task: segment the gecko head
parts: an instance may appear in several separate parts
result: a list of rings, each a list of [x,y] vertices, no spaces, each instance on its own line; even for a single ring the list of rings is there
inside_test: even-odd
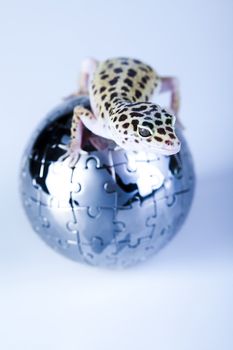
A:
[[[175,133],[175,116],[166,111],[166,110],[155,104],[150,102],[141,102],[139,103],[133,103],[125,105],[120,112],[118,109],[117,114],[113,116],[112,121],[111,129],[114,136],[114,139],[119,146],[128,150],[141,151],[143,150],[157,153],[165,155],[170,155],[178,153],[180,149],[180,142]]]

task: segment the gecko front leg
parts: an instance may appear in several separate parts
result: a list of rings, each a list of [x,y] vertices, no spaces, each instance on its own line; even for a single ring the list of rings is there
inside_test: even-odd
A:
[[[65,159],[69,158],[69,163],[70,167],[74,167],[76,163],[77,163],[79,159],[81,154],[86,154],[86,152],[82,150],[83,133],[84,129],[84,125],[85,119],[93,120],[94,122],[95,118],[94,115],[87,109],[81,106],[78,106],[74,108],[74,110],[71,128],[71,138],[70,143],[68,146],[68,148],[65,154],[59,158],[60,161],[64,161]]]

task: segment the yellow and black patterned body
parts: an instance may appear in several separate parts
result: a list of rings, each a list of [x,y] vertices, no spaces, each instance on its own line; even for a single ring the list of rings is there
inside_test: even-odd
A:
[[[170,154],[176,153],[180,147],[180,143],[175,134],[174,129],[175,117],[155,103],[148,102],[155,89],[159,91],[160,85],[160,79],[156,72],[148,65],[136,59],[124,58],[113,58],[103,62],[99,62],[91,77],[89,84],[89,88],[92,110],[97,119],[92,131],[97,134],[113,140],[120,146],[126,149],[137,150],[148,149],[159,153]]]

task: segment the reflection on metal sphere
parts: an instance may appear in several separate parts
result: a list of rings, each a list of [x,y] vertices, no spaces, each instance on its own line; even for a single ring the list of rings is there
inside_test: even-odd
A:
[[[69,132],[73,108],[77,105],[82,105],[90,109],[89,100],[85,97],[74,97],[64,102],[52,111],[41,124],[31,139],[23,157],[21,176],[21,194],[24,207],[29,220],[35,230],[45,242],[64,255],[74,260],[94,265],[114,267],[119,266],[130,266],[146,259],[155,253],[169,241],[179,229],[187,215],[192,201],[194,188],[194,173],[192,159],[186,141],[179,130],[178,133],[182,146],[180,153],[174,156],[160,156],[143,152],[138,153],[128,152],[121,149],[115,150],[110,145],[105,151],[96,151],[92,145],[86,145],[87,155],[82,155],[75,168],[69,168],[68,160],[62,162],[57,159],[64,153],[64,145],[69,144]]]

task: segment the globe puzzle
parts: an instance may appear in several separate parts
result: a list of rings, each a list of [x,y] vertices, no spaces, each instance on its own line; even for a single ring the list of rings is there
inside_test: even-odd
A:
[[[180,129],[176,131],[182,143],[181,151],[177,154],[172,156],[164,156],[142,152],[133,153],[120,149],[114,149],[114,145],[110,143],[107,149],[99,151],[89,144],[84,147],[88,154],[82,154],[74,169],[70,167],[68,160],[60,162],[59,158],[65,153],[64,146],[69,144],[71,119],[73,108],[78,104],[90,109],[89,99],[85,96],[69,98],[62,103],[48,114],[31,138],[23,157],[20,180],[20,188],[22,200],[27,216],[33,228],[44,241],[50,246],[67,257],[79,262],[106,267],[127,267],[145,260],[154,254],[170,240],[180,228],[188,214],[193,196],[195,179],[192,158],[188,147]]]

